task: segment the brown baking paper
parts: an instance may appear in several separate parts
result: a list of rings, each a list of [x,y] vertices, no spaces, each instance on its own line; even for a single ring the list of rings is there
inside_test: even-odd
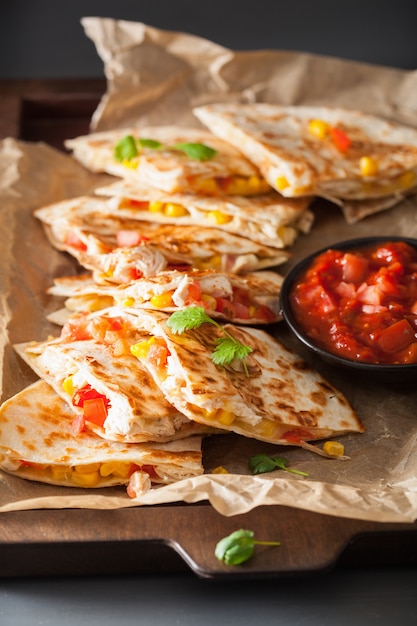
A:
[[[134,500],[127,497],[124,487],[96,490],[58,487],[27,481],[0,472],[0,512],[44,508],[80,508],[109,509],[183,501],[188,503],[208,500],[221,514],[232,517],[262,505],[284,505],[331,515],[380,522],[414,522],[417,518],[417,393],[414,381],[401,383],[380,382],[331,368],[297,346],[282,321],[270,330],[275,336],[296,349],[347,396],[366,427],[366,433],[340,437],[350,461],[330,460],[301,449],[267,444],[232,434],[206,437],[203,448],[204,476],[156,488]],[[184,124],[198,126],[190,111],[195,105],[222,100],[267,101],[288,104],[323,104],[351,107],[417,126],[417,73],[309,55],[276,51],[234,52],[193,35],[163,31],[138,23],[86,17],[83,24],[104,62],[109,87],[92,120],[92,129],[99,130],[136,123],[151,124]],[[3,401],[36,379],[34,373],[13,353],[13,343],[43,339],[58,331],[45,317],[62,303],[45,292],[54,277],[77,272],[76,261],[50,247],[41,227],[32,215],[34,208],[68,197],[84,194],[103,184],[103,177],[88,173],[70,157],[44,144],[30,144],[7,139],[0,144],[0,264],[1,376]],[[313,205],[315,220],[311,233],[300,236],[293,248],[291,261],[277,270],[284,274],[296,260],[324,246],[345,239],[373,234],[417,236],[417,198],[409,197],[396,206],[349,224],[338,207],[319,200]],[[286,457],[290,467],[307,471],[308,479],[278,471],[265,475],[251,476],[247,466],[249,457],[259,452]],[[229,474],[211,474],[217,466],[223,466]]]

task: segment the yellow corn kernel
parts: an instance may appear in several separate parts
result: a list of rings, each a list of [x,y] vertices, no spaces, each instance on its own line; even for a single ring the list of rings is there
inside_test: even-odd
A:
[[[249,183],[249,179],[242,177],[235,176],[231,178],[227,185],[226,192],[229,195],[246,195],[251,192]]]
[[[201,179],[198,184],[198,189],[205,192],[209,194],[212,193],[218,193],[219,189],[217,183],[214,179]]]
[[[50,468],[51,473],[52,477],[56,480],[61,480],[59,481],[66,479],[68,471],[68,467],[55,465],[51,465]]]
[[[285,176],[281,176],[276,179],[276,187],[278,191],[282,191],[289,187],[289,182]]]
[[[74,470],[78,473],[83,474],[90,473],[98,471],[100,467],[100,463],[96,462],[98,463],[94,463],[79,465],[74,466]]]
[[[220,225],[223,224],[229,223],[233,218],[233,216],[227,214],[219,210],[212,210],[214,211],[209,211],[207,215],[208,219],[215,222],[215,223]]]
[[[266,419],[262,419],[261,423],[258,425],[257,429],[263,436],[268,437],[272,437],[275,433],[276,429],[276,425],[272,420]]]
[[[362,176],[374,176],[378,173],[379,167],[377,160],[375,158],[368,156],[362,156],[359,161],[360,172]]]
[[[201,297],[201,301],[206,304],[207,308],[211,310],[216,310],[217,304],[216,298],[208,294],[203,293]]]
[[[73,471],[71,475],[71,480],[77,485],[83,487],[93,487],[98,485],[100,479],[100,475],[98,471],[87,473],[80,473],[77,471]]]
[[[173,306],[172,293],[173,292],[166,292],[161,294],[152,296],[150,300],[151,305],[156,308],[165,308]]]
[[[329,129],[329,125],[325,121],[318,119],[313,119],[309,121],[308,127],[309,133],[319,139],[323,139],[327,136]]]
[[[401,188],[406,189],[411,187],[415,185],[416,183],[416,176],[415,172],[414,172],[410,170],[410,171],[405,172],[399,176],[398,181],[399,184]]]
[[[155,213],[158,212],[162,212],[164,207],[164,203],[159,201],[150,201],[148,205],[148,210]]]
[[[195,264],[198,269],[221,269],[222,267],[222,259],[221,255],[214,255],[208,259],[203,261],[203,260]]]
[[[229,472],[223,466],[219,466],[215,468],[210,472],[213,474],[228,474]]]
[[[330,456],[336,456],[334,457],[343,456],[344,454],[344,446],[342,443],[335,441],[326,441],[323,446],[323,451]]]
[[[108,269],[107,271],[103,273],[103,276],[106,277],[113,277],[114,273],[114,270],[112,269]]]
[[[90,300],[87,307],[88,311],[93,312],[98,311],[111,306],[114,304],[113,298],[109,296],[101,296]]]
[[[62,384],[63,390],[70,396],[72,396],[74,392],[73,377],[74,376],[67,376],[69,377],[65,378]]]
[[[121,303],[123,307],[130,307],[134,306],[135,302],[135,299],[132,297],[128,297],[124,299],[123,299]]]
[[[133,344],[130,348],[130,350],[133,355],[138,358],[146,358],[147,355],[151,346],[151,345],[155,343],[155,337],[151,336],[149,339]]]
[[[106,477],[112,475],[123,478],[127,478],[129,473],[130,464],[128,463],[119,462],[115,461],[105,463],[101,464],[99,472],[102,477]]]
[[[123,159],[122,161],[122,165],[127,168],[130,169],[135,169],[138,167],[139,159],[135,158],[137,159]]]
[[[189,212],[186,208],[181,205],[173,203],[167,203],[164,208],[164,214],[168,217],[182,217],[189,214]]]
[[[225,425],[231,425],[236,418],[236,416],[233,412],[223,409],[219,409],[216,414],[216,420],[222,424]]]
[[[262,178],[261,180],[259,176],[254,175],[250,176],[247,182],[248,183],[248,187],[251,192],[257,192],[262,186],[263,188],[262,182],[263,184]]]
[[[248,308],[249,315],[250,317],[254,317],[256,313],[257,309],[256,305],[252,304],[250,304]]]

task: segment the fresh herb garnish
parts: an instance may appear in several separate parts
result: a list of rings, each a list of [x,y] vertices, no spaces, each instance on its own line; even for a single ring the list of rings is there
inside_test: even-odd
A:
[[[173,145],[172,149],[181,151],[185,153],[189,158],[200,161],[204,161],[212,159],[216,155],[217,151],[214,149],[204,144],[196,143],[178,143],[180,144]]]
[[[127,135],[118,141],[114,148],[114,158],[118,161],[122,162],[131,160],[138,156],[140,148],[147,148],[153,150],[164,148],[183,152],[191,159],[202,161],[209,160],[215,156],[218,151],[204,144],[198,143],[180,143],[170,146],[165,146],[159,141],[147,138],[135,138],[131,135]]]
[[[223,326],[208,315],[203,307],[185,307],[187,308],[174,312],[167,321],[168,325],[175,334],[181,334],[185,331],[194,329],[199,327],[204,323],[209,323],[221,329],[225,336],[216,339],[216,346],[211,356],[212,361],[216,365],[223,366],[230,365],[236,358],[242,361],[245,372],[247,376],[249,375],[245,359],[253,350],[250,346],[244,344],[235,338],[225,330]]]
[[[281,469],[285,471],[303,476],[308,476],[308,473],[301,471],[293,469],[287,467],[287,459],[280,457],[274,457],[261,453],[252,456],[249,460],[249,467],[253,474],[258,474],[270,472],[276,469]]]
[[[118,141],[114,148],[114,157],[116,160],[121,162],[126,161],[130,161],[138,155],[138,151],[136,142],[135,138],[131,135],[127,135]]]
[[[142,148],[147,148],[157,150],[155,149],[160,149],[164,145],[160,142],[152,139],[144,138],[140,138],[136,140]]]
[[[276,541],[259,541],[254,539],[254,531],[241,529],[232,533],[218,542],[215,548],[215,555],[217,559],[224,562],[228,565],[238,565],[246,561],[252,557],[254,551],[255,545],[280,546],[280,542]]]

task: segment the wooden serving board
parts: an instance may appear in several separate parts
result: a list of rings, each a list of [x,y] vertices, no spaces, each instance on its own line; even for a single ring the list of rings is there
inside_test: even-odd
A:
[[[247,578],[303,575],[329,570],[337,565],[360,564],[417,564],[417,524],[396,524],[369,522],[335,517],[282,506],[264,506],[239,516],[225,517],[207,503],[189,505],[177,504],[107,511],[89,510],[39,510],[8,512],[0,514],[0,577],[20,576],[161,573],[193,570],[198,576],[212,578]],[[30,141],[44,141],[62,150],[64,139],[88,132],[90,119],[105,89],[105,81],[100,79],[29,81],[0,81],[0,138],[9,137]],[[258,538],[280,540],[280,548],[258,548],[251,560],[241,566],[229,567],[215,559],[214,550],[217,541],[240,527],[254,530]]]

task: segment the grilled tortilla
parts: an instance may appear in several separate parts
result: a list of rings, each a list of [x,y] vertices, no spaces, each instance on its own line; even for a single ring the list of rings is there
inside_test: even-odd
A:
[[[398,195],[417,185],[417,130],[356,111],[334,108],[303,106],[282,106],[264,103],[248,104],[244,105],[228,103],[203,106],[194,109],[195,115],[215,134],[236,146],[255,164],[272,187],[287,197],[310,195],[322,196],[334,201],[371,199]]]
[[[270,271],[260,271],[242,276],[209,270],[161,271],[157,276],[136,280],[124,285],[101,285],[96,283],[90,274],[57,278],[47,292],[54,295],[66,297],[65,306],[71,312],[90,312],[116,305],[151,309],[172,312],[188,306],[203,306],[212,317],[241,324],[265,324],[281,320],[279,296],[283,277],[277,273]]]
[[[152,484],[167,484],[203,473],[200,437],[189,437],[182,440],[166,443],[125,444],[105,441],[88,430],[75,436],[71,426],[73,415],[64,401],[43,381],[38,381],[3,403],[0,409],[0,468],[6,472],[27,479],[57,485],[71,487],[96,488],[131,484],[135,492],[148,490]]]
[[[153,276],[165,269],[173,269],[178,266],[220,270],[239,274],[276,266],[288,260],[289,256],[287,251],[259,244],[246,238],[214,228],[160,224],[115,216],[112,200],[97,197],[81,196],[37,209],[34,214],[42,222],[47,236],[52,245],[73,255],[82,266],[93,271],[96,280],[124,283],[136,278]],[[122,237],[122,244],[129,238],[129,246],[118,244]]]
[[[275,444],[304,446],[305,442],[338,436],[350,432],[362,432],[364,428],[347,399],[300,358],[264,331],[249,327],[239,327],[229,324],[220,328],[209,323],[177,335],[168,326],[169,315],[158,312],[130,309],[128,314],[137,318],[137,326],[153,334],[153,341],[140,342],[130,350],[146,365],[167,399],[190,419],[197,422]],[[224,337],[224,329],[234,338],[253,350],[244,361],[235,359],[230,366],[216,366],[211,359],[218,340]]]
[[[311,198],[286,198],[272,189],[269,193],[254,197],[236,196],[231,197],[223,196],[216,197],[185,193],[167,194],[151,188],[138,185],[131,181],[124,180],[96,189],[96,193],[113,197],[114,214],[123,218],[150,221],[163,224],[191,225],[216,227],[224,231],[244,236],[263,245],[281,248],[292,246],[299,234],[309,232],[313,222],[313,213],[308,210]]]
[[[239,150],[203,129],[185,128],[174,126],[161,126],[159,127],[140,127],[117,129],[82,136],[67,140],[64,145],[72,151],[75,158],[91,171],[104,172],[118,177],[130,179],[173,194],[182,191],[207,194],[254,195],[267,192],[270,188],[257,169]],[[128,144],[126,149],[116,148],[121,140]],[[191,145],[191,153],[186,148]]]
[[[91,319],[84,316],[70,318],[63,327],[60,336],[46,341],[22,343],[15,346],[16,351],[34,371],[37,375],[53,387],[55,391],[69,406],[73,412],[74,432],[82,431],[85,427],[108,440],[134,443],[150,441],[168,441],[207,431],[207,429],[196,429],[196,425],[167,401],[146,368],[130,353],[129,346],[139,340],[148,338],[148,333],[137,331],[130,323],[130,318],[124,318],[122,310],[119,315],[103,317],[96,315]]]

